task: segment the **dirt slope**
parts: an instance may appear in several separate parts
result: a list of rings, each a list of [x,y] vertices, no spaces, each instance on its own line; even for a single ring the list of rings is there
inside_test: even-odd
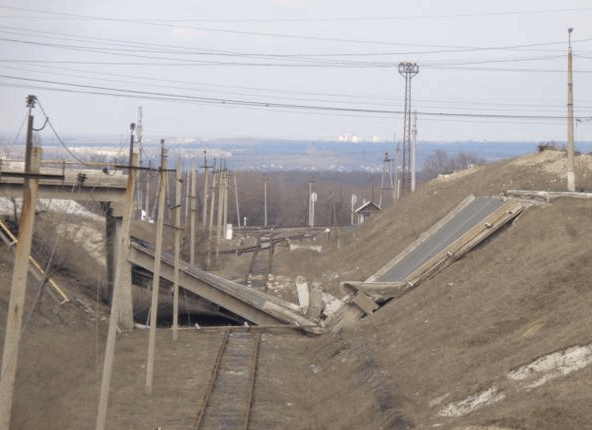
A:
[[[551,204],[529,208],[512,225],[409,294],[385,306],[357,326],[313,339],[287,333],[268,333],[262,346],[261,386],[254,396],[254,428],[317,429],[523,429],[592,428],[592,408],[588,407],[592,391],[591,340],[592,268],[589,263],[592,240],[592,201],[561,198]],[[339,232],[339,239],[325,255],[278,253],[276,275],[302,275],[323,280],[324,286],[337,294],[339,281],[366,279],[468,195],[498,195],[508,189],[565,190],[566,184],[562,173],[566,155],[549,151],[511,161],[501,162],[435,180],[359,229]],[[34,311],[21,350],[12,429],[48,428],[92,428],[95,417],[105,329],[105,308],[95,317],[76,305],[59,306],[43,293],[42,307]],[[128,397],[141,390],[143,378],[142,361],[146,339],[141,331],[118,339],[113,399]],[[163,390],[161,398],[136,400],[151,405],[146,421],[134,420],[135,428],[156,428],[158,418],[169,411],[174,390]],[[4,248],[0,252],[0,341],[3,337],[12,261]],[[156,346],[165,365],[189,346],[198,350],[205,337],[196,335],[176,345]],[[578,187],[592,188],[591,157],[578,157]],[[135,402],[131,402],[109,419],[114,424],[129,421]],[[71,291],[78,291],[75,279],[62,279]],[[202,355],[196,353],[196,362],[208,363],[205,346]],[[38,290],[33,281],[29,289],[29,304]],[[522,368],[537,359],[534,366]]]

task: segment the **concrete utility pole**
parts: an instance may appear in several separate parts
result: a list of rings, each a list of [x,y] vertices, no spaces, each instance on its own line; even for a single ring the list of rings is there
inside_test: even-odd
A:
[[[414,113],[414,121],[412,130],[411,149],[411,192],[415,192],[416,186],[416,167],[417,161],[416,163],[417,131],[417,110]]]
[[[134,201],[133,199],[136,181],[136,176],[135,169],[130,168],[126,193],[126,200],[123,214],[121,227],[117,239],[117,253],[119,262],[116,265],[116,270],[114,278],[111,308],[108,331],[99,401],[96,425],[95,430],[104,430],[105,428],[109,393],[117,332],[122,307],[124,307],[126,293],[125,292],[127,280],[130,275],[130,265],[122,260],[124,249],[126,253],[129,247],[129,236],[131,220],[133,216],[134,206]],[[137,166],[137,155],[133,154],[131,163],[131,167]],[[131,284],[128,288],[131,297]]]
[[[398,71],[405,79],[405,100],[404,125],[402,159],[402,189],[403,193],[410,191],[411,154],[411,84],[412,78],[418,74],[419,68],[416,63],[402,62],[398,66]]]
[[[207,211],[209,194],[208,181],[208,170],[211,166],[208,165],[206,152],[204,150],[204,187],[202,207],[202,225],[205,230],[207,223]]]
[[[41,149],[32,147],[33,118],[32,113],[36,100],[36,96],[31,95],[27,96],[27,106],[29,110],[27,133],[25,168],[25,176],[23,188],[23,196],[20,223],[17,241],[17,249],[13,269],[11,290],[10,294],[0,377],[0,430],[8,430],[10,425],[14,385],[16,373],[22,326],[22,318],[25,301],[26,288],[33,231],[35,211],[38,187],[38,178],[29,174],[39,174],[39,164],[41,157]]]
[[[132,163],[132,162],[134,150],[134,132],[136,125],[135,123],[131,123],[130,126],[130,134],[129,153],[129,160],[128,162],[131,167]]]
[[[228,232],[228,206],[229,184],[229,173],[225,162],[225,166],[223,178],[224,178],[223,185],[223,192],[224,196],[223,203],[223,238],[226,239]]]
[[[567,133],[567,153],[568,157],[567,174],[567,187],[568,191],[575,191],[574,144],[574,123],[573,100],[573,88],[572,63],[571,34],[574,28],[569,28],[568,31],[569,40],[568,55],[568,91],[567,114],[568,118]]]
[[[217,175],[214,170],[213,175],[211,189],[210,206],[210,210],[208,226],[208,238],[207,251],[206,268],[209,268],[211,263],[211,253],[212,239],[213,225],[214,211],[216,192]],[[215,170],[215,161],[214,163],[214,168]]]
[[[268,220],[267,201],[267,185],[268,179],[266,176],[264,179],[264,226],[267,226],[268,224]]]
[[[136,127],[137,153],[138,155],[138,166],[142,165],[141,159],[142,155],[142,108],[140,105],[138,108],[138,113]],[[138,211],[137,212],[137,219],[141,219],[142,204],[143,202],[142,190],[139,186],[136,189],[136,199]],[[139,171],[136,175],[140,175]]]
[[[174,247],[174,264],[173,287],[173,339],[175,342],[178,338],[178,320],[179,298],[179,282],[180,260],[181,224],[181,213],[182,207],[181,203],[182,199],[182,188],[183,168],[182,161],[179,157],[177,161],[176,172],[176,183],[175,218]],[[195,211],[192,211],[192,230],[195,230]],[[194,163],[193,175],[196,176],[196,170],[197,166]]]
[[[392,195],[394,196],[394,187],[391,167],[391,163],[394,159],[390,159],[388,152],[385,152],[385,156],[383,162],[383,170],[382,174],[378,206],[382,208],[383,192],[385,190],[391,190]],[[387,175],[390,182],[390,186],[386,186],[385,180]]]
[[[154,358],[157,318],[159,287],[162,246],[164,222],[164,213],[167,184],[167,153],[164,147],[164,140],[161,139],[161,160],[160,179],[158,197],[158,212],[155,249],[154,264],[152,286],[152,297],[150,311],[150,325],[149,342],[146,371],[145,393],[151,396],[152,390]]]
[[[233,174],[234,186],[234,190],[236,206],[237,222],[237,226],[240,227],[241,225],[241,220],[239,207],[238,190],[236,173],[234,176]]]
[[[220,167],[220,171],[218,175],[218,204],[217,213],[216,246],[216,258],[218,261],[219,255],[219,248],[221,243],[223,232],[223,225],[222,227],[223,219],[224,195],[224,172],[222,166],[222,161],[221,159]]]
[[[138,158],[138,165],[141,166],[142,164],[142,108],[140,105],[138,108],[138,115],[136,127],[137,146]]]
[[[190,210],[190,263],[192,266],[195,265],[195,247],[196,229],[197,207],[197,160],[194,160],[190,174],[191,180],[190,205],[191,209]]]
[[[400,151],[399,144],[396,139],[396,131],[394,135],[395,145],[395,156],[394,161],[395,179],[394,200],[399,200],[400,195],[399,193],[400,189],[399,164],[399,153]]]
[[[313,193],[312,189],[313,177],[309,182],[308,208],[308,223],[309,227],[313,227],[314,225],[314,204],[316,201],[316,194],[317,193]]]

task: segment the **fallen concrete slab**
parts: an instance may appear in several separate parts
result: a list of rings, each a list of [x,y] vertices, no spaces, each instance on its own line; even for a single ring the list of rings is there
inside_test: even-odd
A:
[[[252,323],[260,325],[269,325],[286,324],[302,327],[305,331],[316,334],[321,332],[322,328],[299,313],[299,306],[221,277],[183,262],[180,267],[180,273],[179,286],[239,316]],[[154,251],[143,244],[132,242],[127,261],[151,271],[154,264]],[[161,259],[161,277],[172,282],[174,274],[174,266],[173,259],[165,255]]]

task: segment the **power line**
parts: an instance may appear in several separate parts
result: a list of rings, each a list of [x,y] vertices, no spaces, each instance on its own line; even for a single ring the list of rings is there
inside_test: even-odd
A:
[[[183,53],[197,53],[215,55],[236,55],[286,57],[295,57],[362,56],[415,55],[446,53],[501,50],[528,49],[564,45],[565,41],[551,42],[542,42],[514,45],[482,46],[468,46],[400,43],[396,45],[429,48],[429,51],[366,52],[333,52],[289,54],[274,54],[250,52],[212,50],[203,49],[197,50],[176,45],[151,43],[147,42],[133,42],[128,40],[85,36],[80,35],[33,30],[24,30],[20,28],[4,26],[0,29],[2,33],[27,35],[36,34],[51,38],[89,42],[94,43],[103,42],[124,46],[135,47],[145,52],[153,52],[145,48],[150,47],[168,52],[172,49],[179,50]],[[591,42],[592,38],[573,40],[572,43]]]
[[[180,19],[137,19],[138,22],[149,23],[167,23],[190,22],[210,22],[233,23],[283,23],[292,22],[296,23],[309,22],[336,22],[379,21],[419,20],[434,19],[443,19],[477,17],[510,16],[545,14],[552,14],[592,10],[591,6],[584,8],[572,8],[542,9],[514,11],[453,14],[412,15],[392,16],[345,17],[325,18],[250,18],[226,19],[218,18]],[[38,12],[32,9],[4,6],[0,6],[0,8],[32,12]],[[1,16],[5,18],[30,19],[41,19],[37,17],[13,16]],[[72,15],[63,18],[72,19],[89,19],[83,16],[78,16]],[[48,11],[37,11],[43,13],[51,13]]]
[[[47,122],[54,134],[57,139],[62,146],[75,160],[83,165],[86,165],[86,163],[79,159],[66,145],[58,134],[48,116],[43,108],[38,98],[37,102],[42,112],[45,117]]]
[[[84,73],[97,76],[101,80],[109,82],[122,82],[121,78],[131,79],[130,83],[141,84],[148,81],[152,86],[186,90],[196,87],[199,91],[238,94],[261,97],[275,96],[279,94],[288,94],[307,95],[349,100],[353,99],[358,103],[364,100],[379,100],[390,101],[385,106],[396,104],[399,100],[392,97],[363,94],[352,94],[311,91],[299,91],[274,88],[269,88],[208,83],[191,81],[155,78],[117,73],[99,72],[92,70],[84,70],[44,65],[35,67],[42,67],[43,74],[47,74],[47,69],[61,70]],[[478,99],[481,101],[469,100],[463,100],[426,98],[420,97],[415,97],[416,101],[432,104],[465,105],[479,105],[490,106],[495,105],[505,107],[509,106],[516,107],[557,107],[557,103],[549,104],[541,104],[547,102],[539,101],[532,103],[517,103],[513,101],[500,103],[500,99],[490,100]],[[64,76],[79,77],[87,78],[89,76],[65,73]],[[4,68],[17,70],[21,73],[23,69],[4,65]],[[162,81],[184,86],[162,85]],[[292,99],[318,101],[314,99],[288,97]],[[101,78],[101,76],[111,76],[119,79],[111,79]],[[242,93],[239,91],[251,91],[259,94]],[[479,70],[490,71],[490,68],[475,68]]]
[[[216,32],[231,34],[281,38],[333,42],[342,42],[358,44],[381,45],[404,45],[409,46],[412,44],[405,44],[398,42],[337,38],[325,37],[306,35],[299,35],[279,33],[247,31],[199,26],[173,25],[160,22],[151,21],[136,19],[105,17],[63,12],[56,12],[47,10],[26,8],[0,5],[0,8],[22,11],[32,13],[38,13],[61,17],[120,23],[127,25],[131,23],[136,24],[154,26],[163,28],[175,28]],[[467,17],[476,16],[473,14],[466,14],[457,16],[461,17]],[[584,8],[580,9],[574,9],[574,11],[581,10],[588,10],[592,8]],[[520,14],[528,14],[526,10]],[[565,12],[570,9],[564,9]]]
[[[95,94],[102,95],[116,95],[126,97],[146,97],[159,100],[196,103],[263,108],[274,108],[290,110],[307,110],[352,113],[375,114],[401,115],[405,112],[397,110],[375,109],[313,105],[306,105],[271,102],[265,102],[237,99],[225,99],[212,97],[192,96],[167,93],[120,89],[88,85],[66,83],[62,82],[27,78],[4,75],[0,75],[0,78],[22,81],[59,85],[67,88],[72,87],[86,91],[91,91]],[[435,117],[492,118],[514,120],[534,119],[539,120],[564,120],[566,116],[556,115],[519,115],[497,114],[483,114],[456,112],[433,112],[425,111],[417,113],[422,116]],[[110,91],[115,93],[104,93],[104,91]]]

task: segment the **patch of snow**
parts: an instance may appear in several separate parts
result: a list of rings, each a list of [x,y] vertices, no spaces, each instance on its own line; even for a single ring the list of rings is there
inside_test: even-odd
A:
[[[55,199],[38,199],[36,207],[36,211],[50,211],[62,213],[66,213],[68,215],[74,215],[86,218],[89,220],[99,222],[104,222],[104,218],[89,211],[83,206],[73,200]],[[0,215],[8,216],[13,215],[13,204],[11,200],[7,198],[0,198]],[[17,210],[20,214],[22,200],[21,198],[15,199]]]
[[[581,369],[592,363],[592,344],[585,346],[574,346],[561,351],[549,354],[538,359],[529,364],[509,372],[508,378],[517,381],[522,381],[531,380],[524,387],[528,391],[543,385],[549,381]]]
[[[476,410],[488,405],[495,403],[504,399],[506,394],[498,391],[497,387],[493,386],[488,389],[477,394],[468,397],[461,401],[451,403],[438,411],[438,415],[444,417],[459,417],[464,416]]]

